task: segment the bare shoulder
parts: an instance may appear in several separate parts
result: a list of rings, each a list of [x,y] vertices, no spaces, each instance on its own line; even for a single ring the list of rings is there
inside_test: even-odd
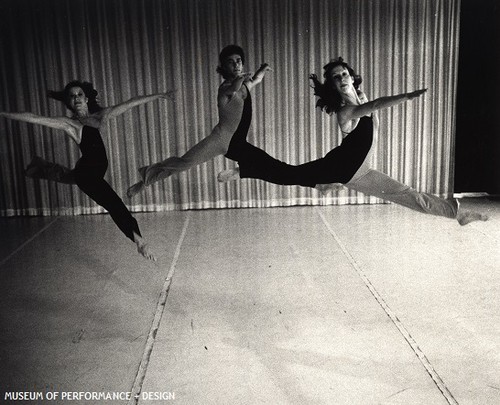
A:
[[[359,98],[362,103],[365,103],[369,101],[367,95],[362,91],[361,90],[358,94]]]
[[[59,117],[60,120],[63,126],[63,128],[66,134],[71,138],[78,144],[80,143],[81,133],[82,124],[79,122],[71,118],[64,116],[66,117]]]
[[[337,113],[337,118],[338,124],[341,130],[344,134],[348,134],[354,130],[358,124],[359,120],[359,114],[356,112],[359,106],[353,105],[344,105]]]
[[[338,122],[341,127],[352,120],[353,111],[355,110],[355,106],[351,105],[343,105],[345,106],[341,107],[339,111],[337,111],[337,118]]]
[[[91,126],[99,126],[99,124],[105,121],[110,118],[112,118],[110,116],[113,110],[113,107],[103,107],[102,109],[96,112],[92,113],[89,117],[90,118],[96,123],[99,123]]]
[[[231,88],[232,83],[231,81],[225,80],[225,81],[221,83],[218,90],[219,90],[219,93],[222,92],[226,91],[230,86]]]
[[[218,102],[219,106],[225,105],[235,98],[236,96],[240,98],[245,98],[245,94],[244,92],[246,89],[242,86],[236,90],[233,82],[226,80],[219,86],[218,97]]]
[[[102,109],[90,115],[94,118],[97,119],[102,119],[110,112],[112,108],[110,107],[103,107]]]
[[[59,117],[55,118],[62,124],[62,129],[66,131],[67,132],[72,132],[76,129],[78,129],[81,124],[77,121],[71,118],[66,116],[61,116],[63,117]]]

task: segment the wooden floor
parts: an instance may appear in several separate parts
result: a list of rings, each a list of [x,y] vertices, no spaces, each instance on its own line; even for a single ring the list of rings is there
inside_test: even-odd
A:
[[[120,234],[108,215],[34,218],[0,218],[0,320],[0,401],[20,391],[44,395],[44,403],[124,403],[128,401],[97,400],[95,395],[131,393],[131,404],[311,404],[498,405],[500,396],[500,202],[472,199],[461,204],[487,212],[491,220],[461,227],[454,221],[421,214],[393,205],[305,207],[191,211],[136,215],[143,233],[161,257],[155,265],[135,254],[134,245]],[[55,392],[59,393],[59,401],[46,400]],[[81,397],[70,401],[68,392]]]

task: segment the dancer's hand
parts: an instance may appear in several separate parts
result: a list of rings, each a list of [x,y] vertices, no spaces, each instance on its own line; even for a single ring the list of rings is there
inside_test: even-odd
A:
[[[422,95],[423,94],[428,90],[426,89],[421,89],[410,93],[407,93],[407,96],[409,100],[411,100]]]
[[[259,68],[255,74],[255,75],[248,80],[250,81],[252,86],[253,86],[260,83],[263,79],[265,75],[268,71],[272,71],[271,67],[267,63],[263,63]]]
[[[175,88],[174,90],[170,90],[165,93],[163,93],[159,94],[159,98],[165,99],[169,99],[174,102],[175,102],[174,95],[177,91]]]
[[[263,72],[272,71],[273,71],[273,70],[268,63],[264,63],[260,66],[259,71]]]

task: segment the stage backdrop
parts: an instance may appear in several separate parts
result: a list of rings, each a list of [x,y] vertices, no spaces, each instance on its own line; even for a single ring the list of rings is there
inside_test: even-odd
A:
[[[307,78],[312,71],[322,76],[322,67],[331,59],[341,56],[363,76],[362,88],[370,98],[429,88],[424,97],[380,113],[381,128],[374,167],[420,190],[445,196],[452,192],[456,80],[459,21],[459,0],[108,0],[5,0],[0,3],[0,111],[28,111],[43,115],[57,116],[67,113],[61,104],[46,97],[46,90],[62,88],[71,79],[91,80],[99,91],[101,105],[113,105],[135,96],[176,89],[175,102],[160,100],[134,109],[111,121],[105,138],[110,164],[106,178],[120,195],[124,195],[128,186],[138,180],[137,167],[175,155],[180,155],[207,135],[218,121],[216,99],[220,78],[216,71],[219,49],[231,43],[240,44],[246,51],[246,68],[253,71],[266,61],[274,69],[253,92],[254,114],[249,141],[281,160],[297,164],[321,157],[341,141],[335,118],[315,108],[316,101]],[[104,211],[75,187],[25,178],[22,170],[34,154],[67,166],[73,166],[80,155],[77,146],[59,131],[0,118],[0,215],[73,214]],[[261,207],[315,204],[372,203],[375,199],[344,190],[326,197],[308,188],[278,186],[251,179],[220,185],[216,179],[217,172],[234,166],[234,162],[219,158],[150,187],[145,193],[125,202],[135,211],[237,207]]]

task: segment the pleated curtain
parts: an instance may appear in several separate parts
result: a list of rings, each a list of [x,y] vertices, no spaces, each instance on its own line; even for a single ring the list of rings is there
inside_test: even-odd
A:
[[[133,109],[110,121],[103,135],[110,163],[106,179],[120,195],[124,196],[128,186],[139,180],[137,169],[144,165],[182,154],[206,136],[218,122],[217,91],[222,79],[216,72],[219,51],[227,44],[240,44],[246,52],[246,70],[253,71],[266,61],[273,69],[252,92],[254,116],[248,140],[277,158],[292,164],[300,164],[323,156],[343,139],[335,118],[315,108],[316,101],[308,77],[312,72],[322,77],[322,66],[341,55],[363,78],[362,88],[370,99],[426,88],[428,92],[423,97],[380,112],[380,131],[373,167],[419,190],[445,196],[452,192],[460,0],[59,0],[19,1],[3,0],[0,4],[0,111],[28,111],[45,116],[60,116],[68,113],[62,104],[46,97],[47,90],[61,89],[72,79],[91,81],[99,92],[99,100],[102,106],[114,105],[136,96],[176,89],[175,101],[158,100]],[[78,146],[61,131],[0,118],[0,216],[97,213],[104,211],[74,186],[27,178],[22,172],[34,154],[71,168],[79,158]],[[213,208],[376,203],[376,199],[344,189],[325,197],[312,189],[295,186],[279,186],[256,180],[244,180],[222,184],[217,182],[216,174],[222,170],[235,167],[235,163],[222,156],[149,187],[145,192],[125,202],[133,211],[151,211]]]

